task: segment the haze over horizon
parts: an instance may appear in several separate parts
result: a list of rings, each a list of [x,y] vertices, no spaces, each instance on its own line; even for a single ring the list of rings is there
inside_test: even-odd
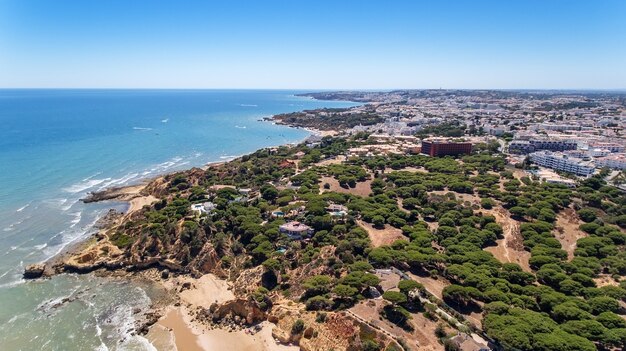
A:
[[[204,88],[227,89],[401,89],[408,88],[481,89],[525,89],[622,90],[626,88],[626,2],[616,0],[596,2],[580,1],[522,1],[428,2],[396,1],[391,4],[368,1],[355,3],[322,1],[311,3],[295,3],[283,1],[210,3],[191,1],[183,5],[143,0],[130,2],[119,0],[94,3],[75,0],[60,2],[49,0],[34,2],[0,0],[0,88]]]

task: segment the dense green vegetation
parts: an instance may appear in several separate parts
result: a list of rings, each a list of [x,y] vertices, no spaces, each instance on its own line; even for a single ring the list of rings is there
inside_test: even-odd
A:
[[[320,160],[337,155],[365,140],[366,136],[360,135],[349,140],[325,138],[320,146],[310,149],[303,146],[261,150],[225,165],[173,175],[168,178],[167,198],[147,209],[110,239],[123,249],[132,246],[149,256],[164,256],[191,267],[201,267],[203,254],[213,247],[223,269],[241,269],[263,266],[262,290],[256,290],[255,300],[267,302],[263,297],[275,291],[305,304],[307,309],[317,311],[343,309],[370,297],[380,282],[372,269],[394,267],[402,271],[449,281],[439,304],[463,314],[478,312],[483,314],[482,325],[475,325],[507,350],[586,350],[620,348],[626,341],[626,320],[621,317],[626,299],[626,236],[620,227],[626,226],[626,195],[597,177],[585,180],[574,190],[533,180],[527,177],[516,178],[492,145],[480,145],[474,154],[455,159],[397,155],[362,158],[324,167],[314,165]],[[385,318],[409,330],[411,313],[423,312],[432,315],[432,307],[422,306],[415,294],[428,295],[421,285],[411,280],[401,280],[397,291],[385,291],[382,297],[388,302],[382,313]],[[497,208],[518,221],[524,249],[530,253],[529,269],[513,263],[502,263],[484,249],[495,245],[505,232],[493,213]],[[555,237],[557,217],[566,210],[576,214],[584,222],[579,228],[589,235],[579,240],[571,258]],[[372,247],[368,233],[356,223],[357,218],[377,228],[399,228],[405,238],[384,246]],[[320,192],[321,175],[333,177],[348,189],[371,178],[372,196],[364,197],[346,193]],[[308,240],[291,240],[277,229],[288,220],[299,220],[316,231]],[[212,201],[217,209],[205,215],[193,215],[190,210],[191,203]],[[341,204],[348,208],[348,217],[333,217],[325,210],[329,204]],[[295,159],[298,151],[306,153],[300,159],[300,174],[285,161]],[[608,279],[609,285],[598,287],[596,282],[599,277]],[[272,212],[279,209],[290,218],[271,216]],[[252,193],[243,195],[236,189],[252,188]],[[233,185],[215,189],[213,185]],[[302,329],[294,324],[294,333]]]
[[[360,125],[373,125],[379,123],[384,122],[384,118],[378,114],[371,112],[362,112],[344,108],[325,108],[312,111],[306,111],[280,114],[273,117],[273,119],[278,120],[285,124],[295,126],[325,130],[329,129],[336,130],[342,130],[351,128]]]

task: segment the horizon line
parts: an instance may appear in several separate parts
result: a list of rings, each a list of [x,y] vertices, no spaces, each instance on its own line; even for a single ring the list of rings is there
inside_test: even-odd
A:
[[[361,91],[380,92],[384,92],[408,90],[424,90],[461,91],[569,91],[578,92],[582,91],[593,92],[626,92],[626,87],[622,88],[442,88],[444,87],[436,88],[270,88],[248,87],[192,87],[188,88],[182,87],[0,87],[0,90],[182,90],[194,90],[198,91],[203,90],[261,90],[270,91],[293,90],[316,91],[347,92],[357,92]]]

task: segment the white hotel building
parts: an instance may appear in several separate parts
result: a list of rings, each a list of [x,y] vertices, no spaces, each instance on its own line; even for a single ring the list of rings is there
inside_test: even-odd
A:
[[[598,158],[595,162],[598,168],[606,168],[623,170],[626,169],[626,155],[621,154],[619,155],[612,155],[604,157]]]
[[[532,153],[529,156],[532,162],[540,166],[581,176],[588,176],[594,173],[595,168],[592,162],[588,161],[584,161],[578,158],[569,157],[563,153],[546,151],[541,151]]]

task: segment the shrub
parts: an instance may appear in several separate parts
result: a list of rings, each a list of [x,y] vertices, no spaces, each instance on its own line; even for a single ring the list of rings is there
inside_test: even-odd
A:
[[[294,335],[300,334],[305,328],[304,320],[298,319],[293,323],[291,330],[291,334]]]

